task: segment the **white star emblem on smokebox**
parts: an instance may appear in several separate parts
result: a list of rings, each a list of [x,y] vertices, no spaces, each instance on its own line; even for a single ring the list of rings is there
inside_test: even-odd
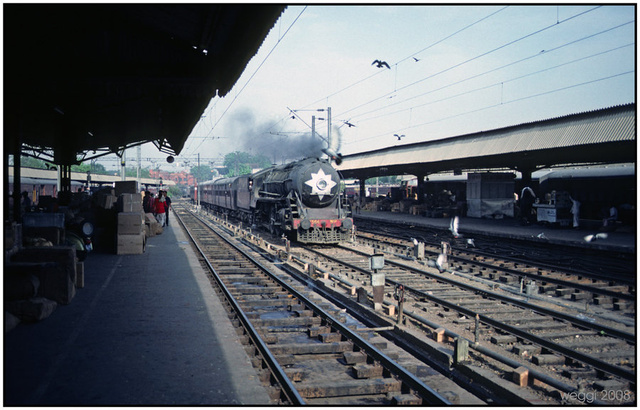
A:
[[[321,201],[325,195],[330,195],[332,189],[337,183],[332,180],[332,175],[326,175],[321,168],[317,173],[311,173],[311,179],[304,183],[312,188],[311,195],[318,195]]]

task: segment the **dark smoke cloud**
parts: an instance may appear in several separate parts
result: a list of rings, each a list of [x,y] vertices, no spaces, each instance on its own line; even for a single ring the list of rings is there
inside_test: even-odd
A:
[[[326,142],[318,136],[312,137],[311,130],[305,134],[282,132],[282,124],[275,121],[258,121],[255,115],[248,109],[236,110],[229,118],[230,120],[225,132],[227,138],[232,140],[239,150],[251,153],[253,155],[263,155],[267,157],[274,163],[281,163],[308,157],[321,157],[323,148],[327,146]],[[320,132],[323,136],[327,132]]]

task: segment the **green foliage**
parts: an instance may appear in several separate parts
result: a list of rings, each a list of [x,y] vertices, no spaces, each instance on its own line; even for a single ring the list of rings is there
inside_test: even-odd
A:
[[[378,177],[377,182],[375,177],[367,179],[366,182],[367,185],[375,185],[376,183],[383,184],[387,184],[394,185],[399,184],[401,178],[398,176],[385,176],[383,177]]]
[[[129,177],[137,177],[137,168],[126,168],[125,166],[125,175]],[[140,171],[140,177],[143,178],[150,178],[150,170],[147,168],[141,168]]]
[[[196,178],[198,182],[202,182],[211,180],[213,174],[211,169],[209,165],[199,165],[201,166],[197,166],[191,167],[190,173]]]
[[[85,162],[78,165],[74,165],[70,168],[72,172],[76,172],[85,173],[90,170],[92,174],[109,174],[104,165],[97,163],[90,164]]]
[[[227,154],[224,159],[224,165],[227,169],[227,173],[226,176],[237,176],[251,173],[253,169],[264,168],[271,166],[271,162],[266,156],[262,155],[252,156],[251,154],[244,152],[237,151],[232,153]]]
[[[20,160],[21,166],[22,167],[30,168],[43,169],[47,169],[47,162],[46,162],[42,160],[31,157],[21,156]]]
[[[167,190],[168,191],[168,195],[172,198],[178,198],[182,197],[182,188],[176,185],[171,185],[173,186],[169,186]]]

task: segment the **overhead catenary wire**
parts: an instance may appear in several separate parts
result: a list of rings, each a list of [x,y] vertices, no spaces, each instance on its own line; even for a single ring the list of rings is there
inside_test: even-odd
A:
[[[603,6],[597,6],[568,18],[558,23],[551,24],[520,37],[514,40],[509,41],[499,46],[456,64],[448,67],[438,72],[406,85],[398,89],[398,91],[414,86],[424,81],[428,80],[462,66],[478,59],[486,56],[504,48],[512,45],[557,26],[602,7]],[[387,97],[394,92],[388,92],[374,99],[350,109],[336,114],[343,116],[348,113],[362,107]]]
[[[556,27],[568,21],[572,20],[598,9],[603,6],[596,6],[584,11],[577,13],[566,18],[567,19],[560,20],[559,13],[555,16],[553,24],[543,27],[524,36],[506,43],[499,47],[475,56],[458,64],[451,66],[440,72],[413,83],[405,85],[399,88],[394,87],[395,91],[414,88],[419,82],[426,81],[434,76],[461,66],[461,65],[478,59],[500,49],[507,47],[520,41],[526,38],[529,38],[535,35],[551,28]],[[391,114],[383,112],[396,104],[405,103],[411,99],[414,99],[418,97],[413,97],[396,103],[394,99],[394,104],[387,104],[385,107],[367,111],[366,113],[350,114],[355,110],[374,102],[389,96],[392,93],[387,93],[372,100],[367,103],[358,105],[357,107],[351,108],[338,113],[334,113],[334,117],[348,117],[356,123],[355,119],[360,118],[358,121],[366,121],[368,118],[361,118],[369,113],[382,111],[377,117]],[[376,71],[373,75],[368,75],[364,78],[348,85],[335,92],[329,94],[313,103],[304,106],[304,108],[323,102],[328,106],[330,98],[345,92],[354,88],[355,86],[360,85],[377,75],[381,75],[385,71]],[[465,29],[472,27],[481,21],[486,19],[508,8],[504,7],[499,10],[495,11],[490,15],[484,17],[447,36],[444,37],[437,42],[429,45],[418,52],[410,55],[398,61],[394,64],[397,70],[398,64],[402,63],[406,60],[411,60],[412,57],[420,54],[436,44],[440,43],[453,36]],[[275,123],[273,123],[267,128],[270,130],[275,130],[279,128],[281,133],[285,129],[289,115],[288,115]],[[450,84],[446,84],[438,89],[442,89],[466,81],[476,78],[485,73],[481,74],[477,74]],[[216,122],[210,131],[212,133],[214,128],[219,125],[220,121],[231,107],[231,106],[240,94],[238,93],[234,99],[224,112],[222,116]],[[530,76],[546,71],[550,70],[557,66],[549,67],[525,75]],[[518,62],[536,57],[535,54],[524,59],[510,63],[510,65],[517,64]],[[501,81],[500,84],[515,80],[517,77]],[[406,109],[408,111],[426,104],[420,104]],[[559,48],[558,46],[557,48],[545,50],[545,55]],[[541,93],[538,95],[543,95],[558,91],[556,90],[551,90],[545,93]],[[576,84],[565,88],[574,88],[579,86],[582,84]],[[359,142],[364,140],[359,140],[355,141],[344,141],[348,144],[355,142]],[[526,96],[521,99],[525,99],[534,98],[534,96]],[[421,125],[419,124],[412,124],[411,129]],[[478,88],[474,89],[466,93],[476,92]],[[583,38],[588,38],[597,35],[597,33]],[[490,71],[496,71],[502,67],[498,67]],[[583,82],[582,85],[588,84],[590,82]],[[564,47],[568,46],[571,42],[562,46]],[[246,86],[246,85],[239,91],[242,92]],[[442,120],[444,119],[436,119],[436,122]],[[202,142],[201,143],[197,148],[201,148]],[[486,109],[488,108],[480,108],[480,110]],[[474,110],[469,112],[470,113],[478,110]],[[393,129],[399,132],[397,128]],[[615,75],[611,78],[618,76],[619,75]],[[592,81],[600,81],[600,79]],[[458,98],[461,94],[457,94]],[[629,24],[628,22],[623,24]],[[416,118],[415,116],[411,118]]]
[[[508,101],[498,103],[467,111],[446,117],[441,118],[402,128],[394,129],[399,132],[408,130],[442,121],[449,120],[458,117],[505,105],[554,93],[603,81],[630,74],[635,74],[634,70],[617,73],[612,75],[559,88],[539,93],[526,96]],[[388,131],[387,133],[383,133],[355,141],[344,143],[347,145],[352,143],[361,142],[388,135]]]
[[[577,13],[562,20],[558,19],[553,23],[513,40],[507,42],[497,47],[459,63],[451,66],[431,75],[399,88],[394,87],[394,91],[386,93],[369,101],[336,114],[336,116],[344,116],[350,113],[351,118],[357,118],[364,114],[354,114],[351,112],[360,108],[393,95],[397,92],[414,86],[419,83],[454,69],[509,46],[553,28],[563,23],[570,21],[594,11],[603,6],[596,6],[584,11]],[[634,22],[627,22],[597,33],[593,34],[552,49],[546,50],[547,54],[552,51],[604,33]],[[440,40],[434,44],[439,43],[468,28],[487,18],[492,16],[505,9],[505,7],[471,24]],[[341,89],[340,91],[330,94],[327,99],[364,81],[373,77],[372,75],[367,77]],[[372,110],[368,112],[384,110],[393,105],[402,103],[407,101],[407,100],[396,103],[389,104],[384,107]],[[453,83],[455,84],[470,80],[479,76],[479,74]],[[534,55],[509,64],[512,65],[538,56]],[[395,64],[396,66],[401,62],[409,59],[419,53],[414,53]],[[419,52],[424,51],[432,46],[431,44]],[[438,89],[442,89],[451,85],[446,85]],[[499,70],[499,67],[488,72]],[[352,144],[353,142],[348,142],[344,145]],[[417,106],[406,108],[409,110]],[[386,114],[379,114],[378,118]],[[377,72],[373,75],[378,75],[381,72]],[[354,142],[364,141],[359,139]]]
[[[207,134],[208,137],[217,126],[224,117],[234,103],[255,76],[288,33],[295,24],[306,10],[308,6],[305,6],[283,34],[278,38],[276,43],[271,49],[256,69],[251,75],[246,82],[242,87],[236,94],[232,100],[220,116],[216,121]],[[202,145],[207,139],[205,137],[194,151],[198,151]]]
[[[617,47],[576,59],[521,75],[484,86],[465,91],[460,93],[436,100],[431,101],[395,111],[375,115],[374,117],[358,119],[362,123],[373,119],[377,119],[386,116],[393,115],[440,102],[466,95],[483,90],[492,88],[498,85],[501,85],[548,71],[593,58],[628,47],[633,46],[635,43],[629,43]],[[391,106],[402,104],[407,102],[436,92],[481,76],[498,70],[516,63],[510,63],[505,65],[456,82],[451,83],[446,85],[386,106],[371,110],[365,113],[354,116],[354,118],[375,113],[375,112],[387,109]],[[520,62],[529,59],[530,57],[517,61]]]

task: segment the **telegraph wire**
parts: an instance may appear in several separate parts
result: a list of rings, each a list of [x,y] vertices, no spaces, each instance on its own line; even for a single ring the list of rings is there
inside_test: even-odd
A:
[[[365,122],[375,118],[379,118],[384,116],[397,114],[415,108],[421,107],[481,90],[493,87],[497,85],[506,83],[561,67],[616,51],[626,47],[633,46],[635,43],[628,43],[624,45],[576,59],[550,67],[545,68],[526,74],[525,74],[487,86],[474,89],[445,98],[438,100],[416,105],[406,108],[388,113],[379,114],[371,118],[358,119],[359,122]],[[384,110],[394,105],[398,105],[450,87],[504,68],[540,55],[539,53],[525,58],[484,72],[471,77],[466,78],[426,92],[397,102],[384,107],[377,108],[364,113],[355,115],[354,118],[374,113],[374,112]],[[551,52],[564,47],[569,44],[575,43],[575,41],[546,51]]]
[[[456,98],[469,94],[488,89],[524,78],[575,63],[602,55],[627,47],[634,45],[633,42],[625,45],[577,59],[550,67],[545,68],[505,80],[500,81],[489,85],[480,87],[453,95],[436,100],[431,101],[404,109],[395,111],[393,112],[380,114],[370,118],[360,119],[360,123],[390,115],[394,115],[414,109]]]
[[[449,35],[444,37],[439,40],[416,52],[415,52],[393,64],[397,69],[397,65],[443,42],[481,22],[501,12],[510,6],[506,6],[480,19],[473,22]],[[310,104],[304,107],[305,108],[312,106],[339,94],[343,92],[384,72],[385,71],[377,71],[377,72],[351,84]]]
[[[399,90],[405,89],[432,78],[452,70],[473,61],[488,55],[509,46],[547,30],[558,26],[558,25],[566,22],[602,7],[603,6],[598,6],[580,13],[579,13],[564,20],[559,23],[554,23],[532,32],[514,40],[508,42],[502,45],[471,58],[428,76],[402,87]],[[343,116],[348,113],[362,107],[389,96],[391,93],[386,93],[381,96],[336,115]]]
[[[240,95],[275,50],[291,29],[306,10],[308,6],[305,6],[302,10],[290,25],[281,37],[279,37],[276,43],[262,61],[240,90],[236,94],[232,100],[224,111],[217,120],[213,126],[209,131],[206,136],[207,137],[210,135]],[[198,146],[195,151],[198,151],[207,138],[204,138]]]
[[[603,81],[630,74],[635,74],[634,70],[627,71],[600,78],[547,91],[499,103],[460,113],[447,117],[441,118],[426,122],[398,129],[394,128],[394,132],[400,132],[447,120],[466,115],[475,113],[489,109],[501,106],[554,93]],[[389,134],[389,132],[385,132],[380,134],[355,141],[347,142],[344,144],[346,145],[363,142],[368,140],[385,136]]]

